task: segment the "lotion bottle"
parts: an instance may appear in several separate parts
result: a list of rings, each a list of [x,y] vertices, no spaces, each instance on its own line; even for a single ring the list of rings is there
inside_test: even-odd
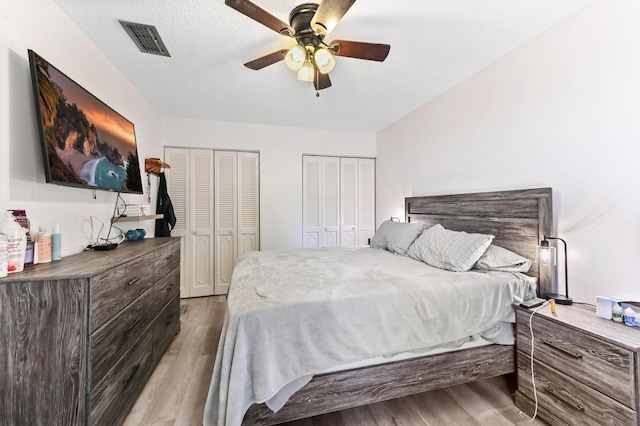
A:
[[[26,248],[26,235],[23,229],[15,220],[10,211],[7,211],[2,221],[0,221],[0,232],[6,235],[8,239],[7,252],[7,273],[13,273],[22,272],[24,268],[24,264]]]
[[[58,224],[56,224],[53,229],[53,232],[51,236],[51,244],[52,254],[51,259],[54,261],[60,260],[61,256],[61,236],[60,229]]]

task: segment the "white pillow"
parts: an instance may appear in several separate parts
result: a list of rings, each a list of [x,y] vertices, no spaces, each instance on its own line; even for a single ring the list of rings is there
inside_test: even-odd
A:
[[[529,271],[532,261],[528,259],[502,247],[491,244],[488,248],[472,268],[481,270],[492,271],[519,272],[525,273]]]
[[[423,232],[407,250],[407,255],[435,267],[456,272],[462,272],[470,270],[487,249],[493,240],[494,235],[478,234],[470,234],[466,232],[447,230],[439,223],[423,231]]]
[[[370,247],[374,248],[385,249],[395,254],[405,255],[406,251],[416,238],[420,235],[424,228],[424,224],[420,223],[410,223],[396,222],[389,220],[382,223],[376,232],[370,243]]]

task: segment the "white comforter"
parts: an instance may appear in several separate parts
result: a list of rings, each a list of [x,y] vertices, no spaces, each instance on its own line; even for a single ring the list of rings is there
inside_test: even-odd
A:
[[[394,255],[387,251],[368,248],[332,248],[253,252],[240,257],[235,268],[228,298],[228,309],[222,332],[204,415],[204,425],[239,426],[250,404],[264,402],[276,412],[288,398],[311,379],[314,373],[354,361],[434,346],[482,333],[501,321],[514,321],[513,304],[535,296],[535,280],[522,274],[502,272],[450,272],[435,268],[407,257]]]

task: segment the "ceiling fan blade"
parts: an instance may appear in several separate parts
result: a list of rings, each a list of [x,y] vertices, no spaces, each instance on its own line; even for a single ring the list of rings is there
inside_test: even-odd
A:
[[[322,90],[331,86],[331,82],[329,76],[329,74],[321,74],[323,73],[316,72],[314,78],[314,86],[316,90]]]
[[[335,55],[360,59],[377,61],[381,62],[385,60],[390,50],[390,45],[386,44],[379,44],[360,42],[341,40],[334,40],[330,45]]]
[[[254,70],[259,70],[263,68],[278,62],[284,59],[286,54],[289,51],[286,49],[282,49],[259,58],[244,64],[247,67]]]
[[[292,36],[296,33],[292,27],[256,5],[248,0],[226,0],[225,4],[252,19],[277,32],[283,35]]]
[[[356,0],[323,0],[320,4],[310,23],[312,29],[322,36],[332,31]]]

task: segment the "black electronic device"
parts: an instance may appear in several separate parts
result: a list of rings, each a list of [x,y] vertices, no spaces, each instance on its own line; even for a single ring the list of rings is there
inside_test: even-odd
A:
[[[33,51],[28,50],[36,110],[37,123],[40,137],[46,182],[61,185],[118,192],[142,194],[143,190],[134,126],[132,123],[105,104]]]
[[[97,244],[92,246],[91,248],[94,250],[110,250],[114,249],[118,247],[118,244],[114,243],[106,243],[102,244]]]

